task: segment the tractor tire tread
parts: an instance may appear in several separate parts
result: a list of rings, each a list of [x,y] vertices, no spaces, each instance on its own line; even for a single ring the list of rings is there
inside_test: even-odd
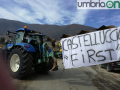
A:
[[[10,64],[10,58],[11,58],[11,56],[16,52],[18,54],[20,53],[19,58],[23,60],[20,60],[20,63],[22,62],[22,64],[21,64],[22,66],[21,65],[17,73],[14,73],[14,75],[11,77],[18,78],[18,79],[24,79],[28,77],[32,68],[32,64],[30,63],[31,60],[30,60],[32,56],[30,57],[29,53],[23,49],[22,47],[17,47],[13,49],[12,50],[9,56],[9,61],[8,61],[9,62],[8,64]],[[13,71],[11,70],[11,71]],[[18,53],[17,52],[18,52]],[[20,56],[21,55],[21,56]],[[12,75],[12,74],[11,75]]]

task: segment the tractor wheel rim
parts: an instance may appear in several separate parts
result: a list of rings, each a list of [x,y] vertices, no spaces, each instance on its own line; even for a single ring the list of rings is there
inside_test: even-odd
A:
[[[17,72],[20,66],[20,59],[18,55],[17,54],[13,54],[13,55],[10,60],[10,67],[13,72]]]

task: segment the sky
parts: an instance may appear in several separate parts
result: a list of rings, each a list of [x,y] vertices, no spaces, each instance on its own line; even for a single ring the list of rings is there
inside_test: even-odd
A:
[[[4,18],[4,19],[20,21],[25,23],[34,24],[41,24],[58,25],[63,25],[76,24],[80,24],[93,27],[98,28],[103,25],[109,26],[110,25],[114,25],[117,27],[119,27],[120,25],[120,10],[110,9],[95,9],[97,10],[89,9],[77,9],[77,0],[0,0],[0,18]]]

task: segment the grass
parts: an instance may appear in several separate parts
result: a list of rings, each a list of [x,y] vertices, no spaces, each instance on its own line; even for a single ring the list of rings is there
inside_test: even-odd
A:
[[[5,49],[6,45],[0,44],[0,48]]]

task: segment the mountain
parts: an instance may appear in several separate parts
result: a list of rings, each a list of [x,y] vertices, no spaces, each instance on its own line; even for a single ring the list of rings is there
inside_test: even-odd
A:
[[[51,38],[56,38],[58,41],[63,34],[68,34],[75,35],[81,31],[82,30],[91,30],[95,31],[96,28],[91,27],[77,24],[66,25],[62,26],[54,25],[48,25],[34,24],[29,24],[17,21],[12,20],[0,19],[0,35],[2,35],[6,33],[6,31],[9,31],[7,30],[14,32],[15,32],[15,30],[19,28],[24,28],[22,27],[27,26],[28,29],[34,30],[44,33],[44,34],[49,36]]]

